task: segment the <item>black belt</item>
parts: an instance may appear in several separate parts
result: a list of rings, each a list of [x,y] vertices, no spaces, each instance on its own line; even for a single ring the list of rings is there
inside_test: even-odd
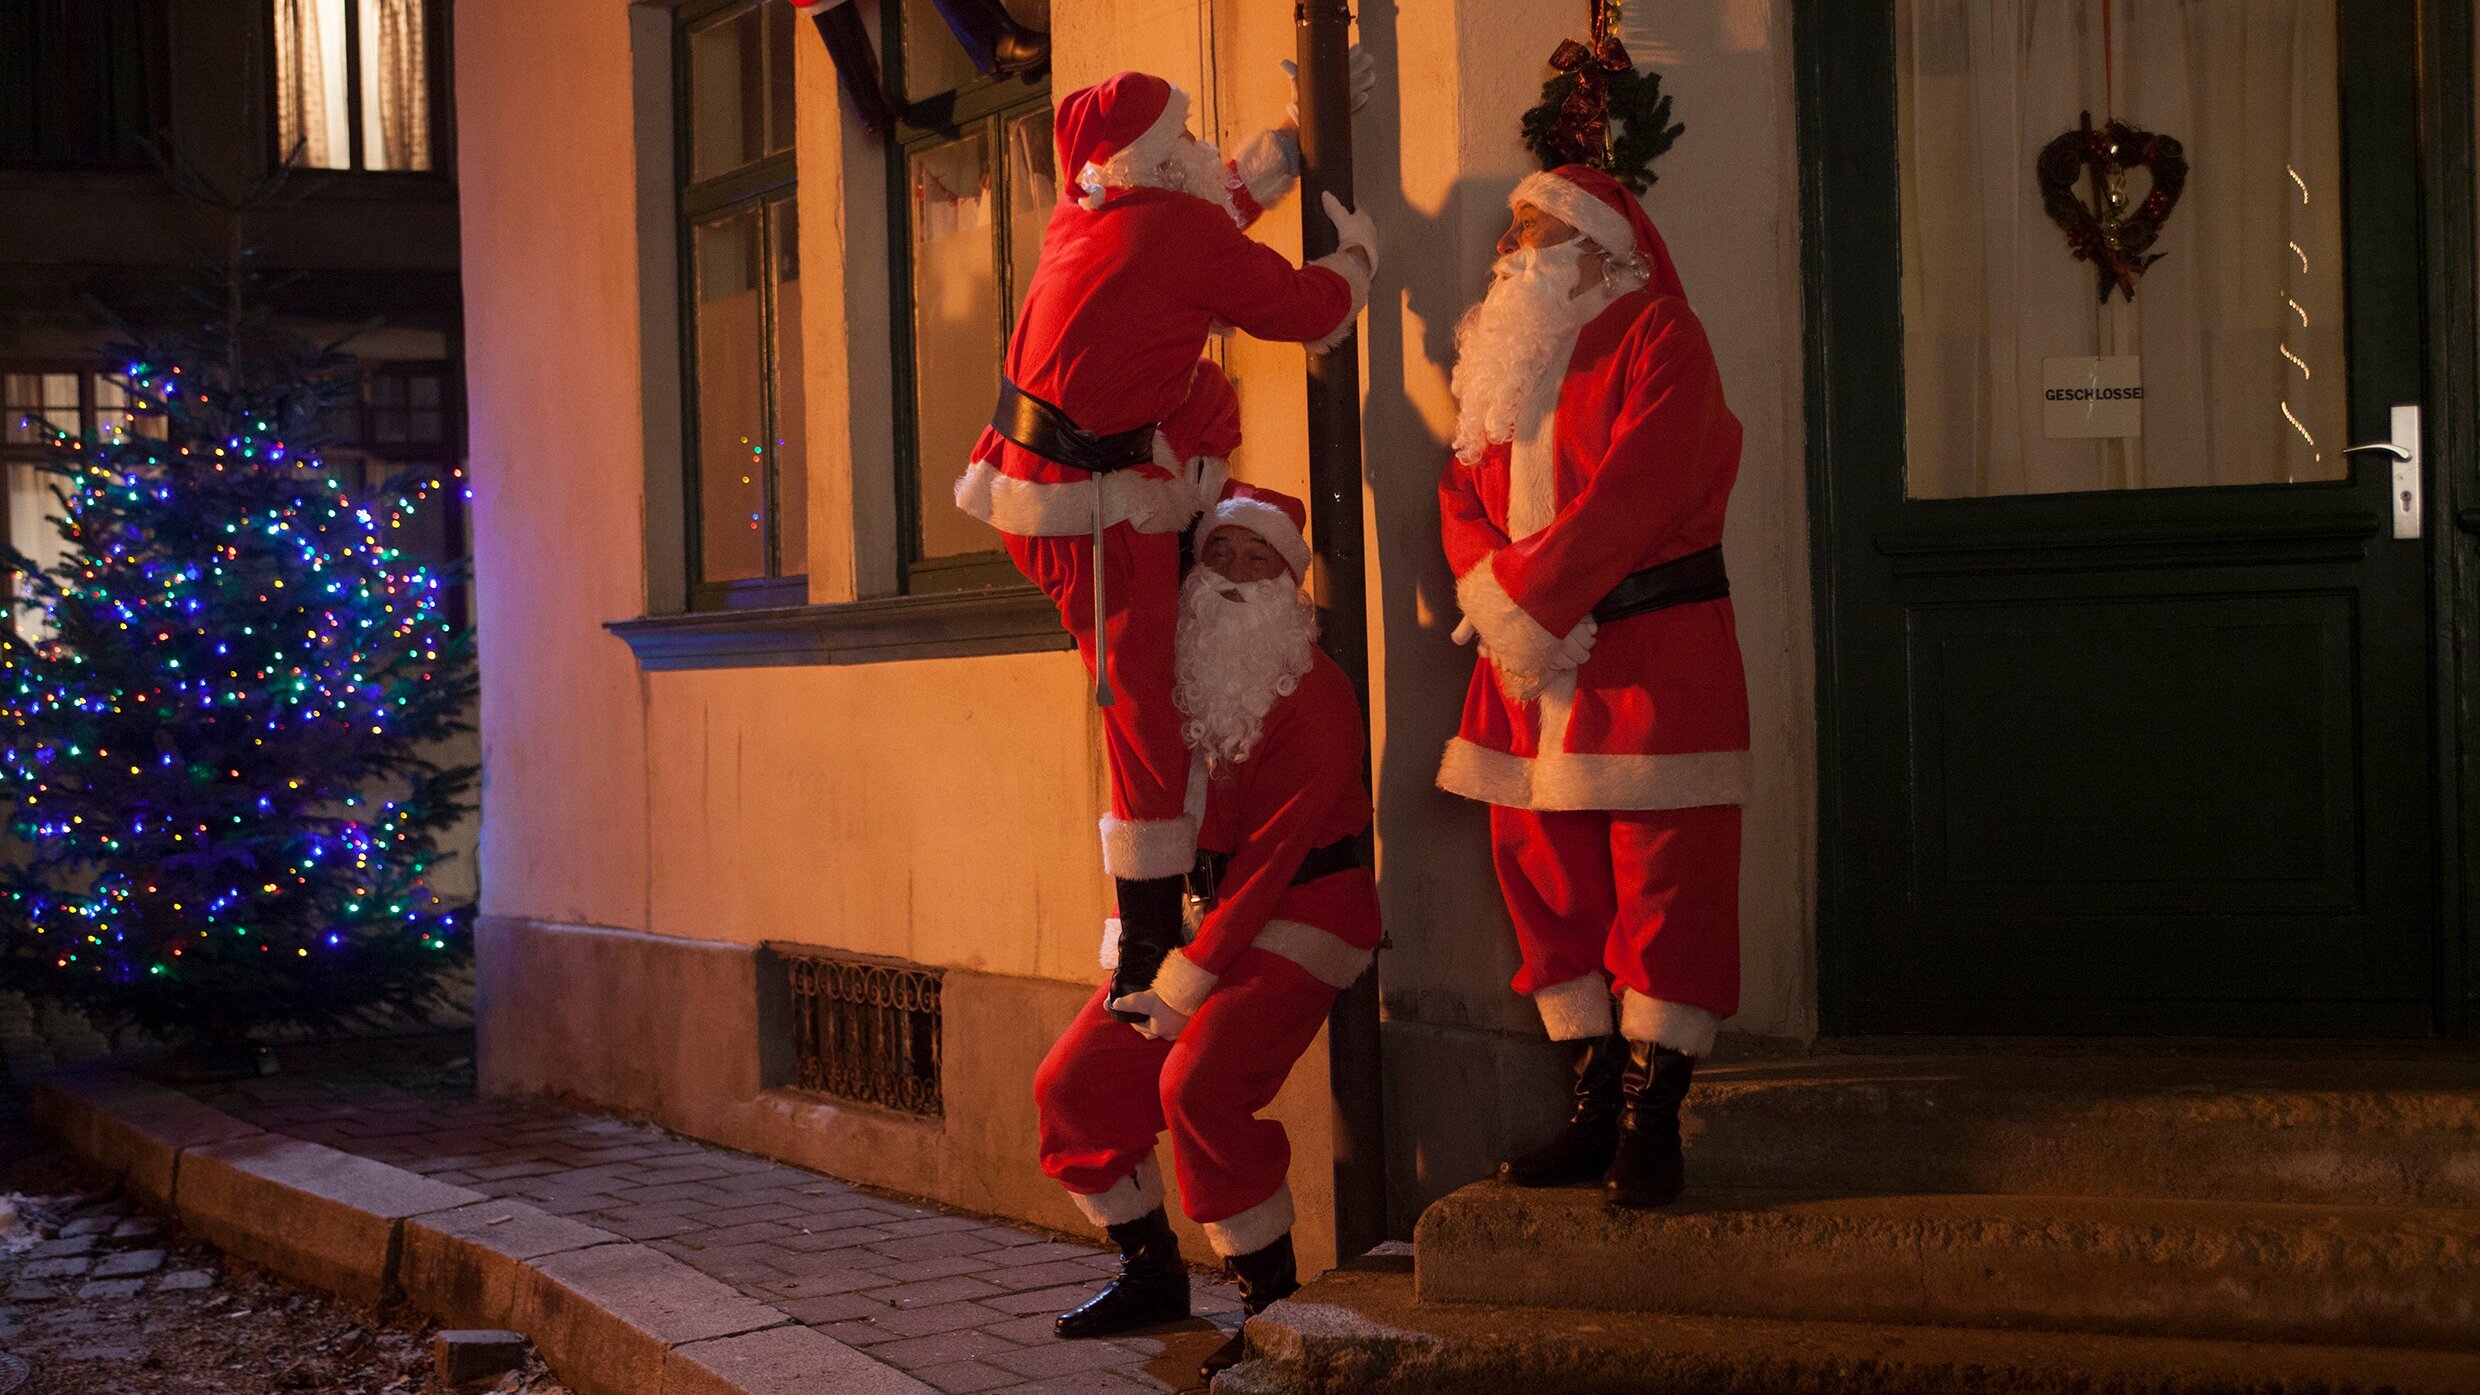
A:
[[[1153,462],[1154,423],[1107,435],[1098,435],[1081,428],[1059,408],[1021,389],[1003,376],[998,401],[990,426],[997,434],[1026,450],[1063,465],[1099,475]]]
[[[1289,885],[1297,886],[1362,865],[1355,835],[1313,849],[1305,855]],[[1200,850],[1195,864],[1188,876],[1188,894],[1210,908],[1218,901],[1220,884],[1233,856],[1229,853]]]
[[[1598,623],[1607,623],[1684,604],[1727,598],[1730,594],[1721,547],[1716,545],[1665,563],[1642,569],[1622,579],[1590,612]]]

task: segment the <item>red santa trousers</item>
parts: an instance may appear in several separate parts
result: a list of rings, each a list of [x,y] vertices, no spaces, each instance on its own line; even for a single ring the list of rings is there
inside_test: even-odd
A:
[[[1724,1018],[1737,1011],[1739,992],[1739,878],[1742,809],[1734,804],[1672,810],[1542,811],[1492,805],[1493,859],[1523,959],[1513,987],[1528,996],[1603,974],[1630,994],[1627,1015],[1631,1038],[1662,1039],[1642,1025],[1659,1017],[1661,1004],[1684,1004]]]
[[[1049,1051],[1034,1078],[1042,1171],[1072,1192],[1087,1217],[1104,1226],[1136,1219],[1163,1203],[1159,1177],[1152,1162],[1157,1136],[1168,1127],[1183,1209],[1204,1227],[1217,1254],[1251,1254],[1288,1232],[1294,1219],[1287,1177],[1291,1148],[1282,1124],[1256,1116],[1269,1105],[1324,1023],[1337,991],[1290,960],[1254,947],[1233,962],[1175,1041],[1156,1041],[1108,1015],[1100,990]]]
[[[1179,581],[1179,533],[1141,533],[1125,521],[1103,530],[1100,549],[1107,615],[1107,676],[1115,701],[1100,710],[1110,777],[1110,813],[1103,837],[1105,871],[1113,877],[1139,879],[1183,875],[1194,861],[1196,825],[1187,808],[1192,757],[1181,735],[1183,719],[1172,702]],[[1054,602],[1091,675],[1095,660],[1093,535],[1025,536],[1003,534],[1009,553],[1019,570]]]

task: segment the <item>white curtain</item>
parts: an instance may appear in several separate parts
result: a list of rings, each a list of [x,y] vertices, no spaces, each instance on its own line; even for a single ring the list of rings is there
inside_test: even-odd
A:
[[[2113,55],[2105,68],[2102,0],[1902,0],[1897,9],[1908,493],[1936,497],[2332,479],[2345,473],[2338,82],[2335,0],[2112,0]],[[2114,113],[2122,121],[2181,141],[2191,172],[2133,300],[2099,300],[2095,268],[2074,258],[2042,207],[2033,165],[2040,149],[2089,110],[2097,127]],[[2140,355],[2144,393],[2141,438],[2103,441],[2045,438],[2041,398],[2044,358]],[[2129,176],[2131,202],[2148,187],[2141,172]]]
[[[341,103],[343,70],[341,13],[322,14],[322,0],[274,0],[279,156],[289,156],[299,146],[301,163],[310,168],[335,168],[349,164],[344,110]]]
[[[365,168],[397,170],[427,170],[432,167],[430,106],[427,73],[425,0],[360,0],[364,55],[364,122]]]

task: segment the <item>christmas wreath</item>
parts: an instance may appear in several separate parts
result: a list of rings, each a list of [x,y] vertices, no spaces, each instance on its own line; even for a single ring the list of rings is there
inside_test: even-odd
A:
[[[1544,170],[1573,162],[1602,170],[1639,195],[1658,178],[1650,169],[1655,160],[1669,151],[1685,125],[1671,122],[1672,98],[1662,92],[1660,75],[1635,69],[1613,38],[1591,48],[1570,40],[1550,61],[1559,71],[1543,86],[1541,102],[1523,114],[1522,139]]]

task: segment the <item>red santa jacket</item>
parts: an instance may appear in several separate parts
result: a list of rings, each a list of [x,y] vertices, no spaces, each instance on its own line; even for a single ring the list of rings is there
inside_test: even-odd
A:
[[[1310,850],[1359,834],[1371,821],[1371,800],[1361,774],[1365,748],[1358,701],[1349,679],[1324,653],[1313,651],[1311,666],[1293,693],[1277,698],[1247,759],[1215,769],[1209,783],[1198,842],[1201,849],[1230,853],[1217,901],[1186,948],[1171,955],[1155,982],[1155,991],[1177,1010],[1193,1013],[1231,963],[1253,946],[1291,960],[1331,987],[1345,988],[1366,968],[1381,931],[1373,874],[1357,866],[1294,886],[1293,879]]]
[[[1552,650],[1629,573],[1719,544],[1741,446],[1741,427],[1726,405],[1717,366],[1700,322],[1682,297],[1639,291],[1618,298],[1579,331],[1548,424],[1548,458],[1495,443],[1473,464],[1452,460],[1441,479],[1442,537],[1464,610],[1500,659],[1476,664],[1458,735],[1448,745],[1437,780],[1443,789],[1492,803],[1532,809],[1660,809],[1739,803],[1745,790],[1749,728],[1744,675],[1730,600],[1685,604],[1599,626],[1588,659],[1528,701],[1511,695],[1502,664]],[[1510,538],[1510,500],[1547,487],[1546,525],[1522,538]]]
[[[1320,351],[1342,337],[1366,300],[1368,274],[1348,253],[1323,257],[1302,268],[1247,236],[1223,207],[1186,193],[1144,187],[1115,193],[1097,210],[1064,200],[1055,209],[1005,360],[1006,376],[1023,390],[1058,407],[1087,431],[1108,435],[1159,422],[1154,465],[1103,476],[1105,526],[1130,520],[1142,531],[1176,531],[1194,516],[1201,499],[1181,467],[1190,458],[1219,453],[1210,439],[1173,439],[1209,334],[1217,321],[1266,340],[1303,342]],[[1087,533],[1094,525],[1093,481],[1086,473],[1033,454],[985,428],[955,498],[960,509],[1019,537]]]

